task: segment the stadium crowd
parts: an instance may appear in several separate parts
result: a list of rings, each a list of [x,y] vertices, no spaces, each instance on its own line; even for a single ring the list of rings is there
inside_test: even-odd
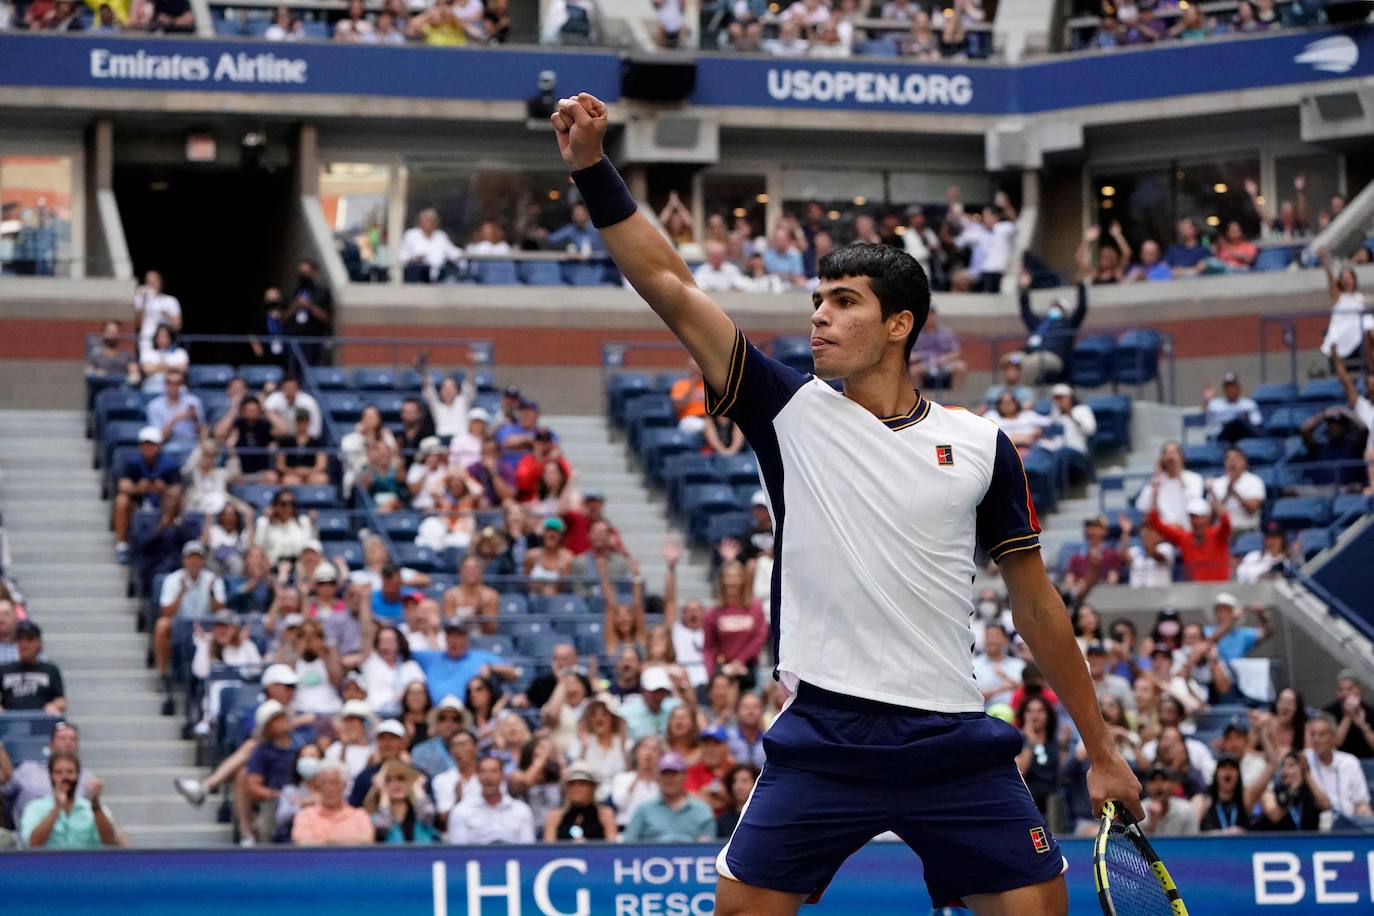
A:
[[[1174,41],[1197,41],[1225,35],[1249,35],[1273,29],[1312,26],[1324,22],[1322,5],[1284,0],[1238,0],[1220,12],[1205,11],[1200,5],[1176,0],[1081,0],[1076,7],[1083,19],[1073,21],[1070,44],[1073,49],[1093,49],[1104,50]]]

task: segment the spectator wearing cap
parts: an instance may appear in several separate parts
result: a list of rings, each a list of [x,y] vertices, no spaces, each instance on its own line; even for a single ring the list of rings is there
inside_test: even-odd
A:
[[[268,700],[260,705],[254,712],[256,744],[247,761],[245,785],[249,812],[261,803],[264,823],[257,823],[251,815],[248,823],[240,823],[242,845],[254,845],[259,837],[268,838],[274,831],[274,824],[265,822],[274,818],[275,803],[286,786],[292,783],[295,764],[296,745],[293,739],[289,712],[286,706],[275,700]]]
[[[1172,584],[1177,551],[1173,545],[1163,540],[1157,529],[1147,523],[1141,524],[1139,531],[1139,543],[1132,543],[1133,523],[1128,515],[1123,514],[1117,519],[1122,534],[1117,551],[1128,571],[1129,583],[1132,588],[1166,587]]]
[[[347,775],[343,766],[334,760],[320,763],[313,780],[318,799],[316,804],[303,807],[294,817],[290,837],[296,845],[309,846],[339,845],[347,846],[372,844],[375,835],[372,822],[365,811],[348,803],[345,798]]]
[[[1111,652],[1107,646],[1100,642],[1091,642],[1084,649],[1090,674],[1099,703],[1106,698],[1114,699],[1125,711],[1134,712],[1137,704],[1131,683],[1124,677],[1111,671],[1113,661]]]
[[[482,791],[477,772],[479,744],[476,734],[458,725],[447,740],[447,748],[444,752],[450,763],[446,769],[429,770],[436,809],[436,822],[441,829],[447,830],[448,819],[457,805],[465,801],[480,797]],[[413,759],[420,750],[418,746],[412,753]]]
[[[1248,459],[1244,452],[1232,446],[1225,453],[1223,474],[1210,481],[1208,488],[1210,497],[1223,507],[1230,520],[1233,534],[1258,529],[1263,506],[1267,497],[1267,488],[1263,480],[1248,469]]]
[[[1251,736],[1251,728],[1249,718],[1243,715],[1236,715],[1227,723],[1218,742],[1219,755],[1217,761],[1219,767],[1222,759],[1228,756],[1238,761],[1241,779],[1244,787],[1243,800],[1247,809],[1251,809],[1258,802],[1272,771],[1267,772],[1268,761],[1264,753],[1257,750]]]
[[[1210,384],[1203,389],[1203,404],[1207,434],[1210,438],[1229,444],[1244,438],[1256,435],[1264,420],[1257,404],[1252,398],[1242,396],[1242,387],[1236,372],[1227,371],[1223,376],[1220,397]]]
[[[452,436],[449,446],[449,462],[452,467],[466,468],[480,462],[482,457],[482,445],[490,436],[492,420],[491,414],[483,407],[470,407],[464,413],[464,426]]]
[[[166,679],[170,674],[173,621],[177,619],[195,622],[208,620],[216,612],[225,607],[226,595],[223,580],[206,569],[206,549],[200,541],[191,540],[182,547],[182,567],[164,578],[159,601],[161,612],[154,629],[154,654],[159,674]]]
[[[1342,669],[1337,676],[1337,697],[1324,710],[1337,723],[1335,737],[1336,745],[1339,750],[1360,759],[1374,758],[1374,707],[1364,701],[1364,688],[1356,673],[1350,669]]]
[[[308,419],[307,434],[312,439],[323,435],[323,417],[318,402],[308,393],[301,389],[299,378],[293,374],[288,374],[283,379],[278,389],[267,396],[263,402],[263,408],[270,415],[274,415],[282,427],[295,430],[300,411],[305,410]]]
[[[599,523],[606,525],[606,534],[614,551],[622,555],[629,555],[620,534],[606,514],[606,497],[603,491],[595,489],[589,489],[582,494],[582,503],[580,511],[568,513],[565,522],[569,527],[564,545],[578,556],[595,547],[591,529]]]
[[[0,802],[15,824],[22,823],[26,809],[31,803],[52,794],[52,786],[46,763],[40,760],[25,760],[15,765],[6,753],[0,741]],[[61,755],[68,755],[75,758],[79,756],[79,732],[75,724],[60,720],[53,726],[46,752],[49,759]],[[89,770],[82,770],[74,792],[77,798],[89,799],[91,786],[97,776]]]
[[[383,721],[376,727],[374,735],[374,750],[366,765],[354,778],[348,796],[348,803],[356,807],[361,807],[373,785],[376,777],[385,763],[392,760],[407,760],[408,735],[405,726],[398,719],[388,719]]]
[[[597,799],[599,783],[596,774],[581,761],[573,761],[563,775],[565,801],[562,807],[550,812],[543,824],[542,838],[546,842],[583,842],[589,840],[615,841],[618,833],[613,810],[607,805],[599,803]]]
[[[1274,626],[1267,610],[1262,604],[1256,604],[1251,607],[1261,626],[1257,627],[1243,625],[1245,611],[1238,598],[1228,592],[1221,592],[1214,598],[1213,609],[1214,623],[1204,629],[1204,637],[1216,644],[1220,659],[1228,664],[1238,659],[1248,656],[1255,647],[1273,636]]]
[[[1033,384],[1059,378],[1068,367],[1078,330],[1087,316],[1087,286],[1082,282],[1078,282],[1076,302],[1071,312],[1066,298],[1057,298],[1042,315],[1035,312],[1030,301],[1030,273],[1023,271],[1021,275],[1019,300],[1020,318],[1029,334],[1022,352],[1022,368]]]
[[[686,791],[700,799],[712,808],[713,817],[721,812],[729,802],[725,777],[735,763],[730,747],[727,729],[718,725],[701,730],[700,737],[700,758],[689,766],[685,776],[684,787]]]
[[[516,491],[516,499],[521,502],[530,502],[544,498],[540,488],[545,475],[545,465],[549,462],[556,462],[562,471],[565,489],[572,475],[572,469],[564,456],[553,432],[547,428],[541,427],[535,431],[530,449],[522,454],[515,463],[513,472]]]
[[[62,677],[57,665],[42,659],[42,634],[40,628],[30,620],[23,620],[16,625],[17,660],[0,667],[0,711],[43,711],[50,715],[60,716],[64,714],[67,704]]]
[[[1038,445],[1054,452],[1068,467],[1071,477],[1078,479],[1090,479],[1093,473],[1091,438],[1097,431],[1097,423],[1094,411],[1089,405],[1079,402],[1072,386],[1061,382],[1050,389],[1051,405],[1049,421],[1061,424],[1062,431],[1061,435],[1040,439]]]
[[[349,700],[344,702],[337,719],[336,731],[337,739],[325,749],[324,759],[343,763],[347,776],[347,789],[351,789],[354,780],[370,763],[375,752],[370,736],[370,730],[374,722],[373,710],[365,700]]]
[[[984,395],[983,404],[978,412],[983,413],[995,405],[1003,393],[1010,392],[1022,408],[1028,408],[1032,406],[1035,398],[1033,390],[1022,382],[1023,374],[1021,353],[1010,353],[1002,356],[999,362],[1000,381],[988,388]]]
[[[426,789],[426,776],[402,760],[390,760],[385,763],[376,776],[364,803],[364,810],[370,813],[377,842],[387,844],[434,843],[439,839],[435,827],[435,807]]]
[[[276,472],[279,482],[286,486],[309,485],[325,485],[329,483],[328,460],[325,443],[319,434],[310,432],[311,414],[303,407],[294,408],[287,427],[290,432],[277,438]]]
[[[1025,664],[1021,659],[1009,654],[1010,639],[1005,629],[1000,624],[994,623],[985,627],[984,640],[984,651],[974,656],[972,662],[972,671],[985,701],[985,706],[1009,703],[1013,694],[1020,686]]]
[[[1157,529],[1162,537],[1178,549],[1185,573],[1190,581],[1226,581],[1231,577],[1230,541],[1231,529],[1229,517],[1224,510],[1199,497],[1188,502],[1189,530],[1173,526],[1163,521],[1158,511],[1152,508],[1147,517],[1148,523]]]
[[[448,451],[438,436],[429,436],[420,442],[405,477],[411,507],[428,513],[445,500],[446,483],[451,470],[448,465]]]
[[[81,776],[80,762],[73,752],[55,752],[48,758],[47,767],[52,793],[36,800],[27,806],[19,823],[19,831],[22,844],[30,849],[78,850],[120,845],[120,838],[107,809],[101,803],[102,781],[98,779],[89,780],[85,789],[87,797],[82,798],[78,792]]]
[[[483,756],[477,766],[477,776],[481,793],[458,804],[449,815],[447,833],[449,842],[460,845],[486,845],[500,843],[533,843],[535,839],[534,818],[529,805],[512,797],[506,792],[504,770],[501,760],[492,756]]]
[[[214,612],[209,634],[197,622],[193,632],[195,651],[191,664],[191,675],[202,681],[209,681],[216,666],[226,666],[239,669],[259,669],[262,663],[261,654],[236,613],[226,608]],[[197,727],[197,734],[208,734],[210,723],[218,720],[220,708],[220,695],[226,682],[211,682],[207,689],[202,720]]]
[[[495,439],[489,436],[481,440],[478,459],[465,466],[468,478],[480,487],[486,502],[492,506],[515,505],[516,489],[514,482],[513,468],[502,460],[501,451]],[[451,455],[450,464],[454,461]]]
[[[679,753],[671,752],[663,755],[658,765],[659,798],[641,804],[635,811],[622,837],[626,843],[675,842],[680,843],[702,842],[711,839],[715,833],[715,819],[709,806],[688,794],[685,788],[687,761]]]
[[[502,459],[509,473],[514,473],[515,467],[521,458],[533,448],[536,434],[540,427],[539,422],[540,411],[538,403],[528,400],[521,400],[514,411],[515,418],[499,426],[495,432],[495,437],[502,450]]]
[[[544,520],[540,528],[540,543],[537,549],[529,549],[524,558],[523,573],[530,582],[529,587],[532,594],[557,594],[563,587],[561,582],[573,574],[574,556],[564,545],[566,526],[561,518],[552,517]]]
[[[1206,496],[1203,478],[1196,472],[1186,469],[1181,447],[1178,442],[1170,440],[1162,445],[1151,481],[1142,489],[1135,502],[1136,509],[1145,514],[1156,508],[1160,518],[1169,525],[1181,528],[1189,525],[1190,505]]]
[[[475,676],[490,678],[494,676],[506,681],[514,681],[518,676],[517,670],[497,655],[486,650],[470,648],[466,625],[454,620],[444,622],[445,650],[441,652],[419,652],[414,655],[426,674],[431,697],[435,702],[450,694],[461,700],[465,699],[468,682]]]
[[[323,623],[338,615],[346,615],[348,611],[345,601],[338,596],[338,572],[329,562],[321,562],[316,568],[311,576],[314,592],[312,599],[306,606],[305,613]]]
[[[452,767],[454,763],[450,748],[452,738],[460,732],[470,728],[472,719],[466,705],[454,695],[447,695],[431,708],[427,716],[427,737],[411,747],[411,762],[428,775],[432,777]]]
[[[127,562],[129,554],[128,535],[131,518],[136,511],[142,508],[161,509],[162,498],[171,491],[180,491],[181,475],[176,463],[162,454],[163,435],[159,428],[149,425],[140,430],[138,437],[138,456],[129,458],[120,472],[114,509],[114,525],[118,562]]]
[[[391,716],[399,712],[402,693],[407,685],[414,681],[425,681],[425,675],[419,664],[413,660],[409,642],[396,626],[388,624],[379,627],[373,636],[370,649],[360,668],[370,707],[380,715]]]
[[[285,560],[296,560],[306,543],[317,540],[318,536],[311,514],[295,512],[297,504],[294,491],[288,488],[283,488],[276,491],[267,510],[258,517],[253,542],[265,551],[270,562],[275,565]]]
[[[502,391],[499,411],[497,416],[493,418],[493,422],[498,422],[502,425],[509,423],[517,423],[519,410],[524,401],[521,389],[512,385],[505,387]]]
[[[198,396],[185,390],[185,376],[180,370],[170,370],[166,375],[163,393],[148,403],[145,409],[148,424],[159,429],[165,442],[175,440],[194,442],[198,440],[206,419],[203,405]]]
[[[682,697],[672,695],[673,685],[666,670],[660,666],[650,666],[643,670],[639,678],[639,691],[625,697],[620,706],[619,714],[625,720],[628,736],[635,741],[649,735],[663,736],[666,732],[668,719],[674,709],[683,704]]]
[[[1119,582],[1122,563],[1118,552],[1106,543],[1107,533],[1107,522],[1105,517],[1099,515],[1086,519],[1083,524],[1084,545],[1070,557],[1067,565],[1064,585],[1072,602],[1083,601],[1097,584],[1115,585]]]
[[[1236,568],[1235,577],[1238,582],[1245,584],[1256,584],[1267,578],[1288,575],[1296,560],[1294,547],[1280,524],[1271,521],[1265,525],[1261,548],[1250,551],[1243,556]]]
[[[1306,724],[1305,749],[1304,753],[1307,765],[1314,779],[1330,801],[1332,815],[1347,819],[1374,815],[1370,802],[1370,791],[1358,758],[1353,755],[1337,749],[1338,726],[1335,719],[1327,712],[1319,712],[1310,718]],[[1352,826],[1348,823],[1340,826]]]

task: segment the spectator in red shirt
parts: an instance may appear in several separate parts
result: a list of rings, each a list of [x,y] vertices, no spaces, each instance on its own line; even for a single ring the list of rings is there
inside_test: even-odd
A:
[[[696,795],[711,807],[714,813],[719,815],[729,802],[725,779],[726,775],[735,763],[729,747],[726,730],[718,725],[701,731],[699,738],[700,757],[697,762],[688,767],[684,786],[687,792]]]
[[[1106,545],[1107,525],[1105,517],[1097,516],[1085,520],[1083,527],[1085,546],[1071,557],[1067,565],[1065,581],[1065,586],[1074,602],[1083,600],[1095,585],[1100,583],[1117,584],[1120,578],[1121,562],[1120,556],[1114,548]]]
[[[685,433],[700,432],[706,424],[705,387],[701,371],[694,359],[688,359],[688,376],[674,382],[670,390],[670,398],[679,423],[679,429]]]
[[[1234,270],[1243,271],[1251,269],[1258,254],[1258,246],[1246,239],[1241,225],[1236,221],[1232,221],[1227,225],[1224,237],[1218,239],[1215,244],[1215,254],[1218,259]]]
[[[703,623],[704,635],[703,654],[710,674],[721,671],[735,678],[743,689],[753,689],[756,681],[754,668],[759,654],[768,636],[769,627],[760,602],[752,597],[744,566],[736,561],[722,566],[719,577],[719,604],[708,611]]]
[[[519,459],[515,469],[516,497],[519,502],[528,502],[540,498],[539,485],[543,473],[544,463],[555,459],[560,465],[564,473],[565,480],[571,477],[572,472],[550,430],[541,427],[535,432],[531,451]]]
[[[1162,537],[1177,548],[1188,579],[1192,581],[1226,581],[1231,577],[1230,548],[1231,527],[1229,517],[1221,506],[1209,504],[1206,500],[1195,498],[1188,503],[1191,531],[1166,524],[1159,516],[1157,510],[1151,509],[1147,517],[1147,523],[1154,527]],[[1214,512],[1217,520],[1213,523]]]

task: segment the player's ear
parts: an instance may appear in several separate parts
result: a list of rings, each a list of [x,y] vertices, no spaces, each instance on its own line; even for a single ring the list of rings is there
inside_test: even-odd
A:
[[[887,321],[889,340],[905,343],[914,325],[914,314],[909,310],[902,310],[889,317]]]

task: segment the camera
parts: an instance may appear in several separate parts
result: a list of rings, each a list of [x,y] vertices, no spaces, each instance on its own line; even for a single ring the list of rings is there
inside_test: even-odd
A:
[[[537,84],[541,93],[552,93],[556,86],[557,77],[555,71],[551,70],[543,70],[539,72]]]
[[[557,84],[557,73],[552,70],[540,70],[537,79],[537,93],[527,99],[527,127],[531,129],[541,129],[549,127],[549,119],[556,109],[557,100],[554,91]]]

